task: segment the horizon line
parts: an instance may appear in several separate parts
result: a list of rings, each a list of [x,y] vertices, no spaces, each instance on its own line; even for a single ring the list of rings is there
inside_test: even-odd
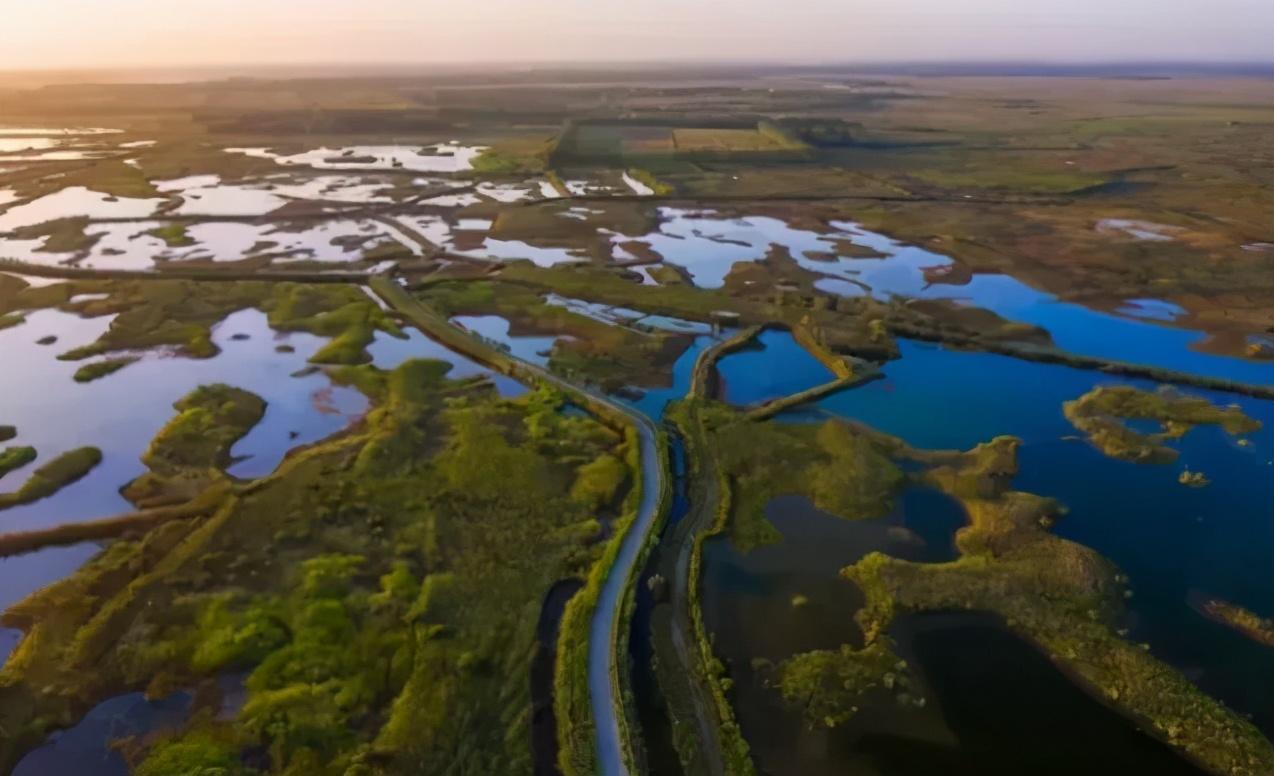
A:
[[[457,60],[312,61],[156,64],[117,64],[28,67],[0,67],[0,75],[15,75],[184,71],[232,71],[310,69],[368,71],[385,70],[389,71],[443,69],[448,71],[550,69],[576,70],[594,68],[613,70],[674,70],[681,67],[733,70],[756,67],[798,71],[818,69],[884,71],[895,70],[912,75],[919,69],[947,69],[971,72],[982,70],[1060,70],[1098,72],[1106,70],[1197,70],[1217,72],[1239,72],[1256,71],[1274,73],[1274,58],[1263,60],[1250,59],[1106,58],[1098,60],[997,58],[884,59],[807,61],[784,58],[764,59],[688,57],[676,59],[580,59],[560,60],[542,59],[481,61]]]

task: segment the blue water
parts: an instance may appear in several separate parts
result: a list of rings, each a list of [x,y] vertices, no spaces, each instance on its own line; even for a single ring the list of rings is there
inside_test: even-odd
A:
[[[856,297],[865,293],[884,301],[897,297],[958,300],[993,311],[1009,320],[1042,326],[1050,332],[1058,346],[1073,353],[1118,360],[1253,383],[1274,384],[1274,365],[1190,351],[1207,336],[1202,332],[1169,327],[1152,320],[1170,321],[1185,311],[1168,300],[1130,299],[1123,316],[1096,311],[1074,303],[1067,303],[1007,275],[977,274],[963,286],[931,281],[928,270],[954,265],[950,257],[873,232],[852,221],[832,221],[830,234],[795,228],[780,219],[765,217],[724,218],[712,212],[694,212],[663,207],[660,231],[642,238],[667,261],[685,267],[698,287],[719,288],[734,264],[762,260],[773,246],[783,246],[801,267],[824,276],[815,286],[830,293]],[[879,251],[881,258],[850,258],[841,256],[829,261],[808,258],[813,253],[836,253],[838,241],[848,241]]]
[[[724,398],[729,403],[740,406],[767,401],[805,390],[831,380],[835,377],[822,363],[797,343],[787,330],[767,329],[759,334],[753,346],[733,352],[718,360],[717,369]]]
[[[969,284],[963,286],[931,285],[921,296],[928,298],[966,299],[977,306],[989,309],[1010,320],[1038,325],[1049,331],[1058,347],[1069,352],[1256,384],[1274,384],[1274,362],[1259,362],[1189,350],[1207,337],[1202,332],[1176,328],[1093,310],[1078,304],[1057,301],[1052,295],[1035,290],[1006,275],[975,275]]]
[[[928,344],[903,341],[901,359],[884,366],[886,379],[826,398],[812,408],[783,416],[788,422],[834,415],[856,419],[924,448],[966,448],[1004,433],[1023,439],[1016,488],[1057,498],[1072,510],[1055,528],[1057,534],[1094,548],[1118,565],[1130,578],[1134,596],[1127,604],[1131,639],[1149,643],[1154,654],[1173,665],[1203,689],[1251,716],[1267,732],[1274,732],[1274,656],[1265,648],[1200,615],[1194,607],[1202,598],[1221,597],[1267,616],[1274,611],[1274,403],[1191,389],[1217,403],[1237,403],[1266,425],[1244,448],[1217,428],[1199,428],[1173,444],[1182,453],[1178,463],[1165,466],[1137,465],[1110,459],[1079,439],[1062,414],[1061,404],[1099,385],[1120,383],[1153,389],[1155,383],[1115,379],[1095,372],[1021,361],[996,355],[952,351]],[[1186,468],[1207,473],[1213,484],[1201,489],[1184,488],[1175,481],[1179,470]]]

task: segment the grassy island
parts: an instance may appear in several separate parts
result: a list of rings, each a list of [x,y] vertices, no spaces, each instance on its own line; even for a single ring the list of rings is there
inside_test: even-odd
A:
[[[1217,425],[1234,436],[1256,432],[1262,423],[1249,417],[1238,406],[1220,407],[1202,398],[1183,394],[1171,388],[1149,391],[1126,386],[1097,387],[1078,399],[1063,404],[1064,414],[1074,427],[1084,433],[1092,444],[1110,457],[1141,463],[1170,463],[1178,457],[1177,451],[1165,445],[1165,441],[1180,438],[1198,425]],[[1150,421],[1160,424],[1161,430],[1153,433],[1144,433],[1132,428],[1126,422],[1131,420]]]
[[[0,510],[36,501],[47,497],[84,477],[101,462],[102,454],[99,449],[92,447],[83,447],[66,452],[36,469],[18,490],[7,493],[0,493]]]
[[[0,478],[36,459],[37,455],[35,448],[28,446],[9,447],[0,451]]]
[[[88,363],[77,369],[73,377],[76,382],[87,383],[110,375],[138,361],[140,357],[132,356],[113,358]]]
[[[141,459],[151,470],[128,485],[123,491],[125,496],[141,507],[154,506],[160,503],[191,500],[220,477],[220,470],[230,464],[230,449],[259,422],[265,411],[265,402],[255,394],[220,384],[198,387],[173,405],[179,413],[160,430]]]
[[[1260,616],[1251,611],[1232,603],[1216,599],[1205,601],[1200,610],[1210,618],[1236,630],[1254,641],[1274,648],[1274,619]]]

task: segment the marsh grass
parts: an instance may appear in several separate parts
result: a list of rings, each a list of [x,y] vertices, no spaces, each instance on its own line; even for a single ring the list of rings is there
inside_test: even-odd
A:
[[[1185,394],[1170,388],[1149,391],[1126,386],[1100,386],[1077,399],[1063,403],[1064,414],[1075,428],[1085,434],[1093,445],[1110,457],[1140,463],[1165,464],[1176,460],[1179,453],[1164,442],[1180,438],[1199,425],[1216,425],[1233,436],[1252,433],[1263,427],[1260,422],[1247,416],[1238,406],[1226,407],[1217,406],[1206,399]],[[1162,428],[1159,432],[1144,433],[1129,426],[1128,420],[1154,421]]]
[[[73,376],[74,381],[81,383],[87,383],[110,375],[140,360],[139,356],[128,356],[95,361],[84,365],[77,369]]]
[[[0,478],[28,464],[36,459],[37,455],[35,448],[28,446],[4,448],[0,453]]]
[[[376,405],[355,434],[329,440],[288,459],[277,472],[229,494],[211,517],[168,521],[136,539],[118,541],[79,572],[12,608],[4,622],[28,629],[24,641],[0,674],[0,723],[11,733],[0,746],[4,768],[53,728],[68,725],[100,699],[134,688],[161,695],[227,669],[247,671],[247,703],[233,721],[197,717],[165,738],[136,742],[143,772],[163,773],[168,764],[219,764],[248,750],[259,753],[262,771],[346,775],[375,751],[376,773],[435,773],[451,768],[474,773],[530,773],[530,670],[543,595],[559,578],[588,577],[602,556],[594,503],[627,499],[612,461],[629,462],[628,442],[592,418],[562,415],[562,397],[551,389],[503,400],[486,381],[449,381],[445,362],[409,361],[389,374],[364,365],[339,368],[336,377],[368,391]],[[148,450],[148,461],[162,467],[201,466],[223,457],[233,430],[247,426],[254,403],[214,386],[178,402],[179,415]]]
[[[48,497],[85,476],[102,461],[102,454],[99,449],[92,447],[82,447],[62,454],[36,469],[18,490],[0,494],[0,510],[33,502]]]

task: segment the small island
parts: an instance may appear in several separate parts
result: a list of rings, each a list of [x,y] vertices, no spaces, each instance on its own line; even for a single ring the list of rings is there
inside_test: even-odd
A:
[[[1109,457],[1139,463],[1166,464],[1177,460],[1178,452],[1164,443],[1170,440],[1179,439],[1198,425],[1217,425],[1233,436],[1253,433],[1263,427],[1260,422],[1248,416],[1238,406],[1220,407],[1203,398],[1188,395],[1167,387],[1149,391],[1127,386],[1105,386],[1096,388],[1077,399],[1062,404],[1066,419],[1095,446]],[[1128,421],[1149,421],[1159,424],[1158,432],[1142,432],[1130,425]],[[1190,482],[1185,484],[1197,484],[1192,477]]]

